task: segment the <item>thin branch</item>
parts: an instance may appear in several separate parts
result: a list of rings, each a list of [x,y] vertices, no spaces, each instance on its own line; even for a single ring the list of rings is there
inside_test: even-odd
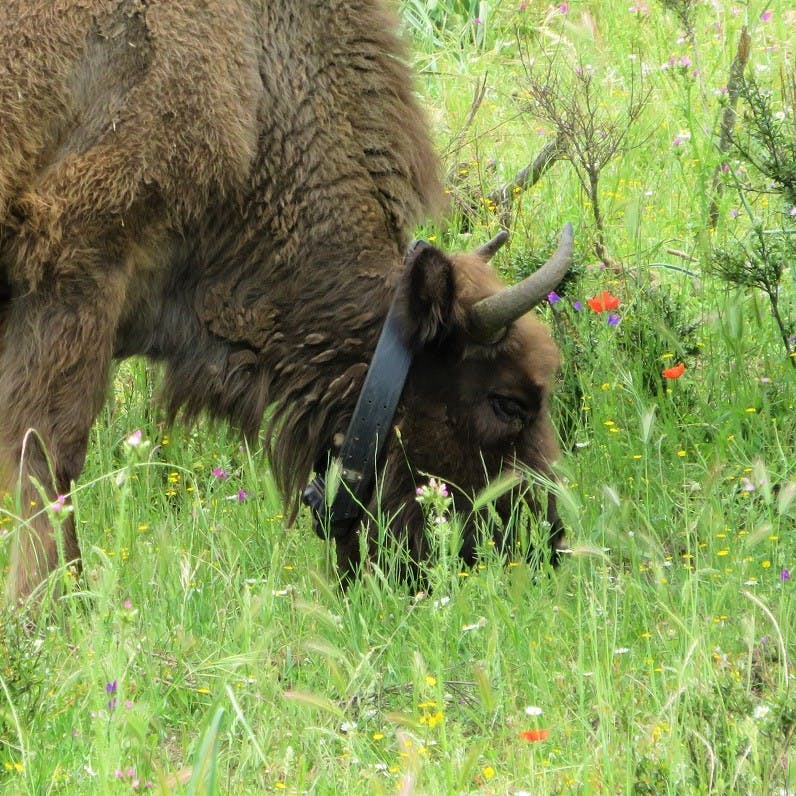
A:
[[[736,105],[743,82],[743,75],[749,59],[751,38],[745,25],[740,34],[736,54],[731,65],[727,87],[727,103],[722,114],[718,147],[722,156],[728,152],[732,144],[732,140],[736,118]],[[721,174],[725,164],[723,159],[716,167],[713,178],[711,193],[712,197],[709,212],[709,226],[715,229],[718,219],[718,202],[722,189]]]
[[[553,140],[549,141],[537,155],[534,160],[522,169],[510,180],[489,193],[487,197],[488,203],[500,208],[503,226],[507,228],[507,222],[515,196],[524,190],[536,184],[550,167],[564,155],[561,145],[560,138],[558,134]]]
[[[461,149],[462,143],[469,129],[472,125],[485,97],[488,74],[484,74],[483,78],[480,83],[476,84],[471,105],[466,118],[460,130],[456,133],[447,146],[444,154],[446,158],[450,157],[453,152],[457,152]]]

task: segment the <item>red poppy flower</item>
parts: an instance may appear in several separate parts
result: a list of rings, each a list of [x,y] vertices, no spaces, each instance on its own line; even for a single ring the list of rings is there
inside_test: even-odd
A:
[[[602,291],[601,293],[587,300],[587,304],[594,312],[599,313],[616,309],[620,306],[620,301],[619,297],[613,295],[608,291]]]
[[[683,375],[686,368],[685,367],[684,363],[681,362],[676,365],[669,368],[667,368],[662,371],[662,375],[667,379],[673,380],[678,378]]]
[[[523,731],[519,734],[521,738],[529,742],[537,742],[546,740],[549,736],[549,730],[545,729],[532,729]]]

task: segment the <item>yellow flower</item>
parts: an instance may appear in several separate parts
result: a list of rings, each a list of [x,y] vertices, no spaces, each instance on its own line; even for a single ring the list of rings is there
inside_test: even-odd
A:
[[[488,780],[494,777],[495,773],[495,769],[490,765],[487,765],[482,768],[481,772],[484,778]]]
[[[427,724],[428,728],[432,728],[440,724],[444,720],[444,716],[442,711],[437,711],[433,713],[426,713],[420,720],[420,724]]]

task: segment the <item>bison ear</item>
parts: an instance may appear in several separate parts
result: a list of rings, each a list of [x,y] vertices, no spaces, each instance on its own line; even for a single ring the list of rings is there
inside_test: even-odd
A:
[[[425,345],[445,337],[452,323],[455,303],[455,287],[452,263],[444,254],[424,241],[419,241],[412,245],[407,256],[407,268],[404,280],[407,319],[412,343]]]

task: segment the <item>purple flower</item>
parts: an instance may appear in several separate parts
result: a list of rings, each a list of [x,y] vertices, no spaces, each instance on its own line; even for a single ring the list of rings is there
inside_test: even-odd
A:
[[[118,688],[118,682],[116,678],[113,681],[106,684],[105,689],[107,695],[111,696],[111,698],[107,704],[108,711],[112,713],[115,709],[117,705],[117,699],[116,695]]]
[[[228,478],[228,473],[222,468],[218,467],[214,467],[212,472],[213,476],[219,479],[223,480]]]
[[[237,495],[237,500],[239,503],[243,503],[247,498],[247,492],[243,489],[242,488],[238,490]]]
[[[608,317],[607,322],[609,326],[615,326],[619,324],[621,317],[617,314],[613,313],[609,313]]]
[[[582,302],[578,300],[575,300],[572,305],[574,310],[578,312],[582,310]]]
[[[789,581],[791,578],[791,573],[789,569],[784,567],[781,571],[780,576],[780,580],[785,581]]]
[[[768,10],[765,10],[761,15],[761,21],[766,22],[770,21],[773,15],[772,11]]]
[[[569,6],[568,3],[564,3],[560,4],[558,9],[561,14],[568,14],[569,10]]]
[[[690,58],[685,55],[681,55],[678,61],[680,66],[685,67],[691,66],[692,62]]]
[[[561,301],[561,297],[554,291],[552,291],[547,295],[547,299],[550,304],[553,305]]]

